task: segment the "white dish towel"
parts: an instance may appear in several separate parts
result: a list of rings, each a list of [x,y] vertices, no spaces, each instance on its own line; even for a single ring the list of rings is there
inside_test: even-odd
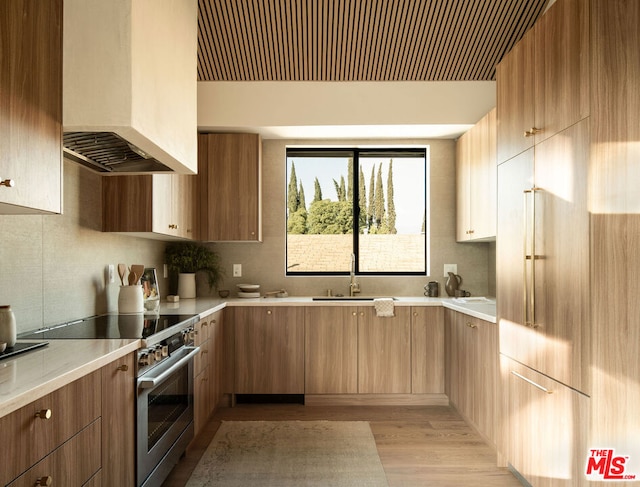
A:
[[[374,302],[374,306],[376,310],[376,315],[379,317],[391,317],[395,316],[394,313],[394,302],[392,298],[377,298],[373,300]]]

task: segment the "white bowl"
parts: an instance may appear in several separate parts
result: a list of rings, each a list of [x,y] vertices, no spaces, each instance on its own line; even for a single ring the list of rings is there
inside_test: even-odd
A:
[[[254,284],[237,284],[237,287],[240,289],[244,292],[253,292],[257,291],[260,287],[260,285]]]

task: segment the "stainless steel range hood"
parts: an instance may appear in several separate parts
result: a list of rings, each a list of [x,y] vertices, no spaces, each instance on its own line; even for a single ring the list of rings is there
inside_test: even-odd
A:
[[[64,152],[66,158],[103,173],[141,173],[169,171],[194,175],[197,171],[197,0],[64,0],[63,110]]]

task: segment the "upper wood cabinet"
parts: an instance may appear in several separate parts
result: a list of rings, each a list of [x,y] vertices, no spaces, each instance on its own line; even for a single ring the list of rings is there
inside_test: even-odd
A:
[[[42,2],[35,0],[8,0],[0,3],[0,30],[2,37],[0,44],[0,148],[0,181],[12,180],[14,186],[0,185],[0,213],[62,213],[62,23],[63,9],[62,0]]]
[[[496,112],[494,108],[472,128],[458,139],[456,149],[456,186],[457,208],[457,242],[494,240],[496,235]]]
[[[498,163],[502,163],[538,143],[550,137],[589,115],[589,2],[581,0],[563,0],[555,3],[503,59],[497,67],[497,111]]]
[[[198,239],[204,241],[262,241],[261,190],[261,140],[258,134],[200,134],[198,138],[198,155],[199,232]]]
[[[195,220],[193,211],[195,176],[171,174],[152,174],[148,175],[128,175],[106,176],[102,179],[103,213],[103,232],[124,232],[151,238],[167,238],[194,239]]]

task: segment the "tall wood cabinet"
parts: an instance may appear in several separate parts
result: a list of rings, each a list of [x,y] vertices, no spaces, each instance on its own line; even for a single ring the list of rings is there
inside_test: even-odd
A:
[[[147,237],[158,238],[193,239],[196,231],[194,210],[195,194],[195,176],[172,174],[151,174],[147,175],[128,175],[106,176],[102,179],[103,224],[101,229],[106,232],[124,232]]]
[[[261,137],[256,134],[198,134],[198,180],[199,241],[262,241],[262,196]]]
[[[640,138],[640,100],[638,84],[640,77],[639,35],[640,5],[634,0],[558,0],[497,68],[498,106],[498,166],[497,310],[500,327],[500,349],[504,363],[501,382],[505,398],[504,413],[509,412],[502,449],[508,463],[520,465],[529,481],[537,485],[584,485],[588,482],[583,470],[591,448],[613,448],[620,455],[637,453],[635,433],[640,427],[640,418],[627,413],[640,402],[640,309],[637,304],[637,278],[640,271],[637,244],[640,240],[640,194],[634,186],[640,178],[637,143]],[[534,63],[533,122],[521,125],[520,136],[530,148],[516,147],[517,133],[509,130],[520,117],[517,112],[521,104],[509,102],[527,91],[526,65],[518,59],[532,41]],[[552,382],[543,388],[554,391],[543,403],[540,396],[511,371],[539,383]],[[563,451],[561,464],[539,457],[546,451]],[[556,431],[541,445],[539,431]],[[513,82],[522,78],[523,86]]]
[[[62,213],[62,38],[63,4],[62,0],[42,2],[35,0],[7,0],[0,3],[0,31],[2,35],[0,46],[0,151],[0,213]]]
[[[458,242],[471,241],[481,241],[494,240],[496,234],[496,111],[494,108],[473,127],[459,138],[456,144],[456,180],[457,216],[456,237]]]

